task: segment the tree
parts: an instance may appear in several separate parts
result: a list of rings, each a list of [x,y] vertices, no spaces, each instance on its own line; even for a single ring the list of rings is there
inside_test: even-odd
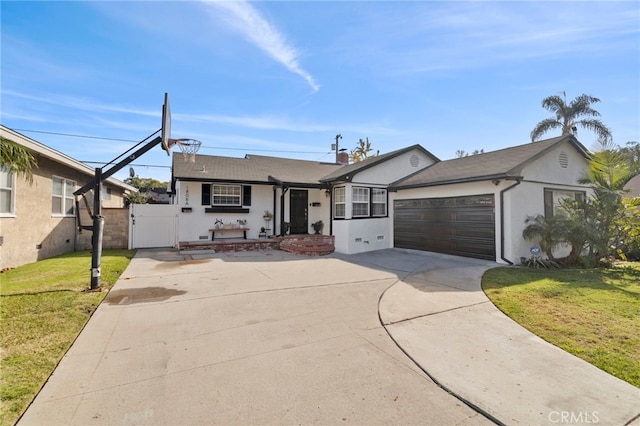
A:
[[[566,98],[555,95],[543,99],[542,103],[542,107],[555,114],[555,118],[548,118],[543,120],[536,125],[530,135],[532,143],[539,140],[541,136],[551,130],[561,128],[562,135],[577,134],[577,127],[579,126],[588,130],[595,132],[600,140],[607,141],[611,139],[611,133],[607,127],[599,120],[592,117],[599,117],[600,113],[591,107],[590,105],[601,101],[599,99],[583,93],[568,104],[566,102]]]
[[[640,214],[637,209],[637,200],[624,199],[624,186],[640,171],[637,164],[629,161],[629,156],[621,149],[613,145],[610,141],[606,142],[601,141],[600,147],[592,155],[587,172],[578,182],[582,184],[589,184],[593,191],[591,196],[584,200],[572,200],[564,202],[563,206],[573,224],[575,233],[580,233],[584,238],[589,250],[589,254],[596,262],[610,255],[624,257],[629,248],[638,244],[638,236],[637,227],[640,222]]]
[[[148,193],[145,193],[139,191],[135,192],[129,192],[125,194],[125,205],[128,206],[131,204],[147,204],[152,196]]]
[[[157,180],[150,178],[141,178],[136,176],[134,177],[127,178],[123,181],[127,184],[135,187],[139,189],[146,188],[168,188],[168,182],[161,182]]]
[[[484,149],[475,149],[471,154],[467,152],[464,150],[457,150],[456,153],[456,157],[459,158],[466,157],[470,155],[475,155],[484,153]]]
[[[626,147],[621,147],[619,150],[624,156],[627,160],[629,164],[632,168],[640,169],[640,143],[636,141],[629,141],[626,143]]]
[[[0,138],[0,167],[6,167],[11,172],[24,176],[29,183],[33,183],[33,177],[32,168],[37,166],[37,160],[31,153],[31,152],[21,145],[8,139]]]
[[[369,153],[373,150],[367,136],[366,140],[360,139],[359,140],[358,144],[355,148],[351,150],[350,155],[350,160],[354,163],[362,161],[370,157]]]
[[[564,226],[564,222],[559,216],[555,216],[547,218],[543,215],[539,214],[534,216],[528,216],[525,220],[526,227],[523,230],[523,239],[530,240],[538,239],[541,251],[546,255],[549,260],[554,261],[553,249],[563,242]]]

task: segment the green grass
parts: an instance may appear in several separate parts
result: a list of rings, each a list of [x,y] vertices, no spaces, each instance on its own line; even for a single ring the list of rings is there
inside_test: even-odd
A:
[[[71,253],[25,265],[0,274],[0,316],[2,323],[0,330],[0,366],[2,374],[0,384],[0,425],[10,425],[14,424],[55,368],[106,294],[104,291],[91,292],[85,291],[89,286],[90,278],[91,252]],[[110,288],[128,265],[135,252],[127,250],[103,250],[102,263],[102,288]]]
[[[630,263],[622,263],[607,269],[573,269],[553,270],[506,267],[493,269],[486,272],[482,282],[483,289],[492,302],[507,315],[538,336],[611,374],[640,388],[640,262]]]

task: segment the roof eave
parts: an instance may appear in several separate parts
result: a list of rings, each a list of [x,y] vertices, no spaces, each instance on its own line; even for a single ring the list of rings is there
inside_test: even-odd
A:
[[[471,177],[430,182],[425,182],[406,185],[393,185],[389,187],[389,191],[394,191],[427,187],[449,185],[456,184],[477,182],[499,180],[516,180],[523,179],[523,176],[501,173],[497,174]]]

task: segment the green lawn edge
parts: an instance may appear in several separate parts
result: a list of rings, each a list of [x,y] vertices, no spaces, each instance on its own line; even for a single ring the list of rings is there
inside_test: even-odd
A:
[[[0,317],[2,321],[0,332],[0,369],[1,373],[0,388],[0,425],[14,425],[39,391],[84,327],[96,309],[135,255],[135,250],[103,250],[101,262],[101,287],[99,291],[87,291],[90,284],[91,255],[89,251],[73,252],[28,264],[3,272],[0,276]]]
[[[521,267],[500,267],[487,270],[482,279],[482,288],[486,295],[497,308],[526,329],[550,343],[635,386],[640,388],[640,262],[623,262],[604,269],[533,269]]]

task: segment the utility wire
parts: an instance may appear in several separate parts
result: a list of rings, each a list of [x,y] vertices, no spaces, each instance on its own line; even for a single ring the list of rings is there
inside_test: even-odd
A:
[[[141,164],[131,163],[130,166],[141,167],[147,167],[166,168],[170,169],[173,167],[169,166],[157,165]],[[106,162],[88,161],[79,160],[80,162],[88,164],[100,164],[104,165],[107,164]]]
[[[243,148],[239,148],[221,147],[203,145],[199,148],[225,150],[260,152],[285,153],[308,154],[320,154],[327,155],[332,152],[318,151],[301,151],[283,150],[265,149]],[[13,129],[22,132],[26,132],[46,134],[79,138],[94,139],[99,140],[116,141],[137,143],[140,141],[115,138],[110,138],[75,134],[63,133],[44,131],[24,129]]]

